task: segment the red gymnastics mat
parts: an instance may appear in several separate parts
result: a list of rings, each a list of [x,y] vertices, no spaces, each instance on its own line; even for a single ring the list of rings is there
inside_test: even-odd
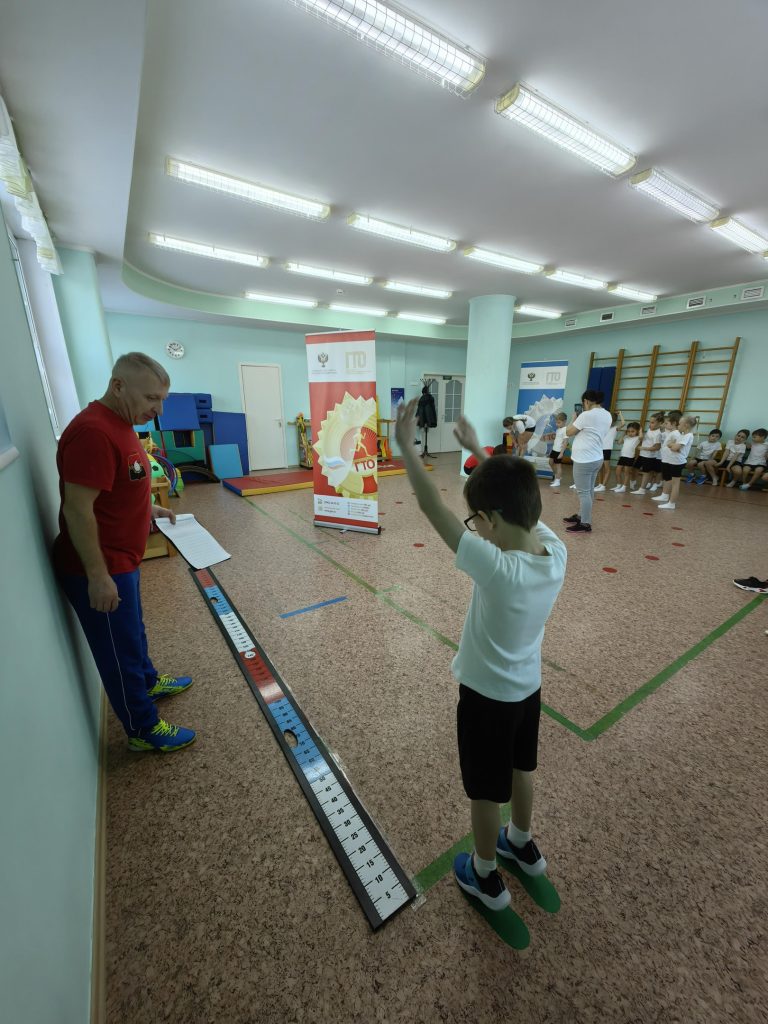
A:
[[[283,471],[261,475],[252,475],[221,480],[224,486],[241,496],[246,496],[309,488],[313,487],[313,471],[304,469]],[[402,475],[406,472],[401,459],[378,463],[378,475],[383,477],[387,476]],[[430,471],[434,468],[428,464],[425,468]]]

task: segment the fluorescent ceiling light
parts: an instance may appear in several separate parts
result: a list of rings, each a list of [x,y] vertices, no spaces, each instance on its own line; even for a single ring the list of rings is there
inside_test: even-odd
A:
[[[518,313],[531,316],[536,316],[549,319],[556,319],[563,315],[561,312],[530,305],[521,305],[515,308]]]
[[[379,317],[388,315],[388,311],[371,307],[364,306],[350,305],[338,303],[331,303],[329,306],[330,309],[335,311],[360,314],[365,314]]]
[[[713,231],[751,253],[764,254],[768,248],[768,239],[758,234],[739,222],[731,218],[723,218],[713,221],[708,225]]]
[[[593,289],[602,289],[607,287],[607,283],[603,281],[576,273],[563,270],[556,269],[546,272],[546,276],[551,280],[567,284]]]
[[[347,223],[354,228],[394,240],[404,242],[433,250],[444,252],[449,252],[456,248],[456,241],[424,232],[418,231],[411,228],[376,219],[362,214],[354,213],[347,218]]]
[[[498,99],[495,105],[496,112],[509,119],[517,121],[561,147],[613,176],[619,176],[632,168],[636,162],[635,155],[603,136],[521,83],[517,83],[511,90]]]
[[[441,85],[460,95],[467,95],[481,80],[486,72],[484,59],[438,34],[390,4],[386,5],[375,0],[290,0],[296,5],[352,35],[359,40],[396,59],[421,74],[439,81]]]
[[[153,245],[170,250],[214,259],[257,267],[267,267],[270,259],[264,256],[180,239],[166,235],[149,232],[148,239]]]
[[[440,325],[444,325],[446,322],[446,318],[422,314],[403,312],[397,312],[397,318],[407,320]]]
[[[285,296],[281,296],[261,293],[253,291],[245,291],[245,297],[251,300],[260,301],[269,303],[307,308],[316,308],[318,304],[317,300]]]
[[[332,210],[330,206],[319,201],[298,196],[192,164],[167,157],[166,162],[166,174],[181,181],[206,187],[251,202],[266,205],[293,214],[319,220],[327,218]]]
[[[372,283],[372,277],[344,272],[336,270],[311,266],[295,262],[285,262],[285,268],[289,271],[306,275],[316,277],[347,283],[363,285],[367,285]]]
[[[425,286],[387,280],[383,282],[383,287],[390,290],[433,298],[446,299],[452,297],[453,291]]]
[[[621,284],[608,285],[608,291],[625,298],[648,302],[655,302],[658,297],[656,294],[646,292]]]
[[[719,211],[710,201],[690,190],[666,174],[652,167],[631,177],[628,182],[631,187],[646,194],[695,222],[704,222],[715,218]]]
[[[515,272],[526,273],[539,273],[544,269],[544,265],[532,262],[474,246],[464,250],[463,255],[469,258]]]

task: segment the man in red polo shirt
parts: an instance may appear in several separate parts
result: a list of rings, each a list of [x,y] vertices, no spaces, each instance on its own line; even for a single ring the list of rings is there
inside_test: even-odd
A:
[[[175,517],[173,512],[151,504],[151,474],[148,458],[133,428],[160,415],[171,383],[162,365],[142,353],[128,353],[116,361],[106,394],[83,409],[69,424],[60,438],[57,455],[61,502],[59,518],[60,533],[54,544],[54,564],[63,588],[80,621],[111,704],[126,731],[130,750],[176,751],[195,740],[195,731],[170,724],[159,717],[154,701],[181,692],[191,686],[192,678],[158,675],[149,657],[141,607],[139,573],[152,518]]]

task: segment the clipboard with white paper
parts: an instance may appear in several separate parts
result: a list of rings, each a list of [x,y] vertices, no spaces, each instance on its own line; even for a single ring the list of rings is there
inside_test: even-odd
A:
[[[160,531],[176,548],[185,560],[195,569],[203,569],[232,557],[207,530],[197,522],[193,514],[177,514],[175,525],[166,517],[156,519],[155,524]]]

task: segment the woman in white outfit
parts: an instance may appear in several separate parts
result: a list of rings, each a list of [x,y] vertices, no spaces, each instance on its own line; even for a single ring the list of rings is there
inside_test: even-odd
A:
[[[595,482],[603,466],[603,439],[611,424],[612,418],[610,413],[601,407],[605,396],[602,391],[586,390],[582,396],[583,409],[566,429],[567,436],[572,437],[571,452],[574,480],[580,504],[579,513],[563,519],[569,524],[567,533],[592,532],[591,517]]]

